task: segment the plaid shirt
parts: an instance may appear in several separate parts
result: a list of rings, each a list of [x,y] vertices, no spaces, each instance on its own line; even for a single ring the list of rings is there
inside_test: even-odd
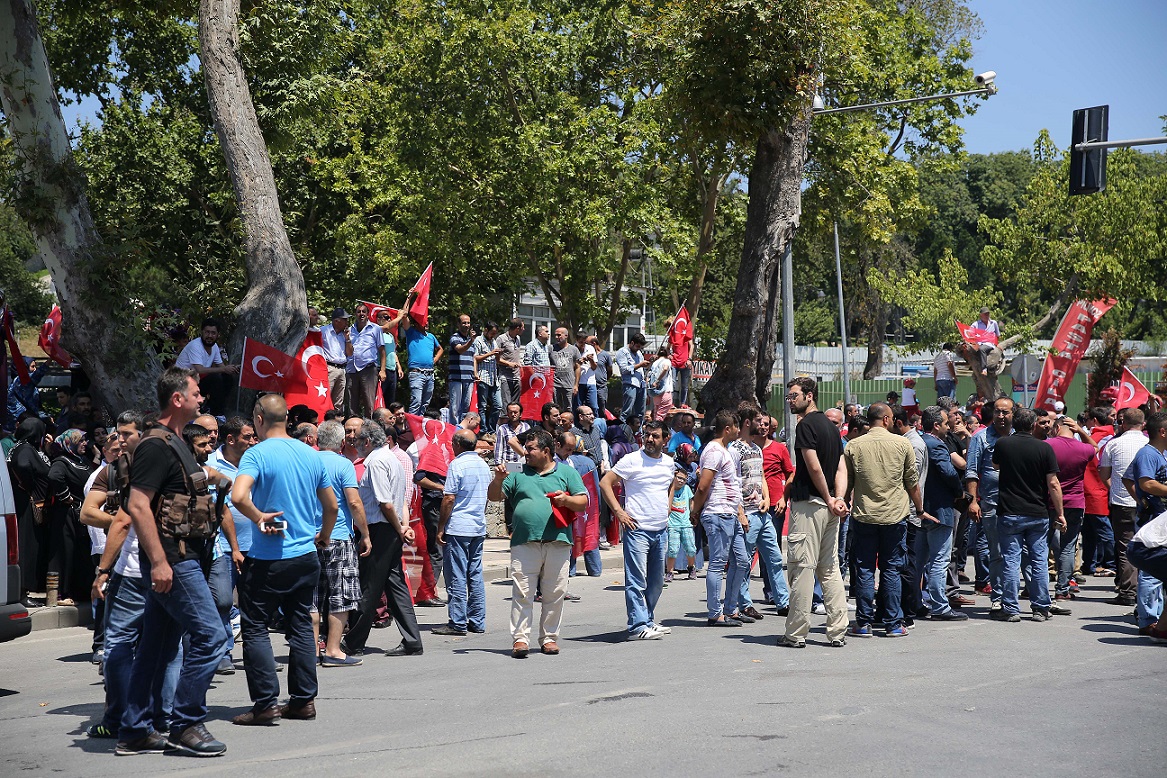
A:
[[[509,444],[509,440],[518,436],[530,429],[530,425],[525,421],[520,421],[517,426],[512,429],[508,422],[499,424],[496,430],[495,459],[496,464],[522,461],[520,457]]]

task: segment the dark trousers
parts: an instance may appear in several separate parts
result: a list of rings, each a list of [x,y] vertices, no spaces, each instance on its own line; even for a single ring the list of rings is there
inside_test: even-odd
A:
[[[202,376],[199,382],[200,391],[204,398],[204,405],[207,411],[213,415],[218,416],[224,415],[227,401],[235,386],[237,378],[229,373],[211,373]]]
[[[375,397],[379,382],[378,372],[380,366],[376,363],[372,363],[358,371],[346,374],[349,409],[350,413],[368,418],[372,416],[375,404]]]
[[[556,405],[558,405],[561,411],[571,411],[572,407],[573,392],[573,388],[566,388],[556,387],[554,395]]]
[[[395,368],[386,368],[386,379],[381,382],[381,392],[383,404],[386,408],[392,403],[396,401],[396,396],[398,380],[398,376]]]
[[[915,552],[915,537],[920,528],[908,522],[905,535],[906,552],[901,573],[901,602],[902,610],[907,618],[914,618],[923,606],[920,584],[920,574],[917,569],[917,560]]]
[[[1137,570],[1127,561],[1127,548],[1135,532],[1136,508],[1110,504],[1110,518],[1115,537],[1116,583],[1117,596],[1134,600],[1137,592]]]
[[[106,602],[104,598],[102,599],[96,599],[91,603],[94,633],[92,644],[92,650],[95,652],[104,650],[105,626],[105,606]],[[100,564],[101,554],[91,554],[91,564],[95,568]]]
[[[294,709],[314,700],[318,691],[316,667],[316,647],[313,637],[311,614],[314,594],[320,577],[320,568],[318,554],[314,550],[301,556],[284,560],[245,559],[239,586],[244,661],[250,697],[257,713],[278,704],[280,689],[268,628],[269,622],[282,612],[290,651],[288,670],[289,703]]]
[[[902,570],[906,553],[907,521],[903,520],[895,524],[883,525],[854,521],[851,528],[852,550],[855,566],[855,580],[852,585],[856,601],[856,623],[860,625],[870,625],[876,621],[883,622],[890,628],[901,625],[903,617],[901,602],[902,580]],[[879,603],[878,613],[875,604],[875,573],[877,566],[880,572]]]
[[[1167,584],[1167,548],[1160,547],[1150,548],[1136,541],[1127,545],[1128,562],[1137,569]]]
[[[402,563],[403,542],[397,532],[385,522],[377,522],[368,526],[372,550],[369,556],[359,559],[363,601],[360,613],[352,624],[345,639],[348,650],[353,651],[364,648],[382,596],[387,595],[390,613],[402,636],[404,645],[410,649],[421,648],[422,644],[409,589],[405,579]]]
[[[1091,514],[1087,513],[1084,519],[1082,534],[1083,572],[1092,573],[1098,568],[1114,569],[1114,535],[1108,515]]]
[[[437,542],[438,529],[440,518],[441,499],[434,499],[423,492],[422,505],[422,516],[426,534],[426,551],[430,559],[434,580],[435,589],[440,587],[444,564],[444,556],[442,548]]]
[[[595,411],[596,418],[603,419],[607,419],[605,414],[608,404],[608,388],[607,384],[601,384],[597,382],[597,407]]]

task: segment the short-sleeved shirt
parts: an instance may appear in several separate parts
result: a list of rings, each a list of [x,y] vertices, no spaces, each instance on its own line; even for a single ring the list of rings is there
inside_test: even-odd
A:
[[[156,505],[160,494],[188,494],[182,465],[177,455],[163,438],[147,437],[141,440],[135,450],[130,470],[130,486],[153,492],[155,496],[151,506]],[[188,539],[182,544],[186,548],[183,554],[178,540],[159,533],[159,539],[168,563],[172,565],[185,561],[201,561],[210,540]]]
[[[471,343],[469,338],[456,332],[451,335],[449,342],[448,360],[449,376],[450,381],[468,382],[473,380],[474,372],[474,351],[473,344],[462,353],[458,352],[456,347]]]
[[[1167,499],[1161,496],[1151,494],[1143,490],[1139,483],[1140,479],[1148,478],[1167,485],[1167,458],[1153,446],[1147,444],[1137,452],[1124,477],[1134,482],[1138,508],[1138,517],[1141,522],[1145,522],[1167,510]]]
[[[410,327],[405,334],[406,349],[408,356],[408,368],[413,369],[422,369],[429,370],[434,368],[434,358],[440,347],[438,340],[432,333],[424,332],[416,327]]]
[[[513,337],[508,333],[504,333],[496,339],[496,345],[501,351],[499,359],[515,364],[521,365],[523,361],[523,348],[518,336]],[[507,378],[518,378],[519,374],[518,369],[499,364],[498,369],[500,375]]]
[[[322,510],[317,493],[318,489],[331,487],[331,483],[318,453],[301,442],[290,438],[269,438],[249,448],[240,459],[238,474],[252,477],[254,481],[251,491],[253,504],[262,512],[283,512],[277,520],[286,522],[287,526],[282,535],[271,535],[260,532],[254,532],[249,557],[262,560],[292,559],[315,551],[315,538],[322,525]]]
[[[655,396],[663,394],[671,394],[673,390],[672,365],[668,357],[660,357],[655,360],[650,369],[648,384],[650,393]]]
[[[509,444],[510,440],[522,434],[530,429],[529,423],[525,421],[519,421],[517,425],[513,427],[507,422],[499,424],[495,434],[495,463],[518,462],[522,458]]]
[[[1059,468],[1058,478],[1062,488],[1064,508],[1085,509],[1085,494],[1084,479],[1087,468],[1094,459],[1096,453],[1093,446],[1073,438],[1061,436],[1047,439],[1047,443],[1054,449]]]
[[[911,503],[908,491],[919,483],[914,450],[909,441],[880,427],[872,427],[867,433],[852,441],[843,453],[853,494],[852,518],[867,524],[895,524],[908,517]]]
[[[386,356],[386,371],[396,371],[397,367],[397,362],[396,347],[397,349],[396,337],[390,332],[383,332],[383,344]]]
[[[549,357],[555,369],[554,385],[558,389],[571,389],[575,387],[575,368],[582,355],[574,345],[569,344],[559,348],[552,348],[549,352]]]
[[[344,489],[358,489],[358,484],[355,469],[351,461],[336,452],[321,449],[319,453],[338,502],[338,515],[330,539],[335,540],[351,540],[354,535],[353,515]]]
[[[255,524],[236,509],[228,493],[225,502],[233,518],[237,544],[240,551],[246,555],[252,546],[253,531],[257,531]],[[211,454],[207,461],[207,465],[217,470],[228,478],[234,480],[238,471],[238,467],[226,459],[221,448]],[[225,554],[230,552],[229,544],[225,537],[220,533],[218,544],[219,551]]]
[[[579,381],[580,385],[596,385],[596,369],[592,367],[591,362],[583,362],[581,365],[581,372]],[[596,349],[590,345],[586,344],[581,351],[581,359],[594,358],[596,357]]]
[[[349,359],[347,367],[352,371],[359,371],[371,365],[378,365],[380,351],[383,346],[383,332],[379,325],[368,321],[363,328],[358,330],[355,323],[350,328],[350,336],[353,346],[353,356]]]
[[[955,361],[953,352],[946,349],[941,351],[935,358],[933,364],[934,376],[934,380],[955,380]]]
[[[743,508],[748,513],[755,513],[761,510],[763,499],[763,485],[765,481],[763,456],[761,448],[749,441],[738,439],[730,443],[727,447],[737,469],[741,487]]]
[[[596,355],[597,363],[595,374],[597,387],[605,387],[612,373],[614,365],[613,359],[611,353],[606,350],[601,349]]]
[[[693,490],[686,484],[675,491],[670,506],[668,517],[668,526],[670,530],[675,529],[691,528],[690,511],[690,502],[693,497]]]
[[[333,366],[345,366],[348,360],[346,352],[345,331],[337,332],[331,324],[321,328],[322,348],[326,362]]]
[[[741,488],[736,466],[729,452],[724,445],[715,440],[704,447],[700,459],[700,470],[712,470],[714,475],[708,496],[703,505],[702,510],[704,514],[732,514],[736,516],[741,502]]]
[[[551,365],[549,354],[547,345],[536,338],[531,341],[526,347],[523,354],[523,365],[538,366],[546,367]]]
[[[511,530],[510,543],[511,547],[533,542],[561,542],[570,544],[573,538],[571,524],[565,527],[558,526],[553,517],[552,506],[547,494],[562,491],[575,495],[588,494],[579,473],[569,465],[560,463],[550,472],[542,474],[525,464],[521,471],[508,474],[501,487],[504,495],[506,520]]]
[[[795,473],[791,483],[790,501],[804,501],[816,498],[825,501],[833,496],[836,474],[843,448],[838,428],[828,419],[821,410],[806,414],[797,424],[795,438]],[[812,481],[809,470],[806,465],[804,452],[809,449],[816,451],[829,493],[825,495],[820,494]]]
[[[1017,433],[998,440],[994,449],[992,462],[999,470],[998,515],[1033,517],[1048,516],[1048,494],[1047,475],[1059,473],[1058,464],[1052,447],[1044,441],[1038,440],[1028,433]]]
[[[221,350],[216,342],[208,352],[200,338],[196,338],[187,344],[176,359],[175,366],[180,368],[209,367],[222,364]]]
[[[794,466],[787,447],[783,444],[771,440],[761,449],[763,458],[763,468],[772,507],[783,496],[787,481],[794,472]]]
[[[454,506],[445,529],[445,534],[462,537],[483,537],[486,533],[485,515],[487,502],[487,490],[492,479],[491,470],[476,452],[462,452],[450,463],[444,487],[444,495],[454,495]]]
[[[485,385],[493,387],[498,385],[498,364],[496,355],[479,360],[477,364],[478,380]],[[474,341],[472,350],[477,357],[495,350],[498,346],[499,339],[489,339],[484,335],[479,335]]]
[[[674,458],[665,454],[655,458],[649,456],[642,448],[625,456],[613,467],[613,472],[622,479],[625,502],[625,510],[637,523],[640,528],[651,532],[667,528],[669,508],[668,492],[673,480]]]
[[[365,510],[366,522],[370,525],[387,521],[381,510],[381,503],[389,504],[393,506],[399,522],[403,526],[407,526],[409,521],[406,497],[409,487],[405,470],[394,451],[385,445],[371,452],[364,460],[365,469],[358,482],[358,489]]]
[[[692,445],[695,451],[700,452],[702,444],[700,438],[696,435],[690,436],[679,430],[672,434],[668,443],[667,448],[668,453],[673,454],[679,446],[686,443]]]
[[[1099,468],[1111,467],[1109,500],[1111,504],[1126,507],[1136,507],[1136,502],[1122,483],[1122,479],[1137,454],[1147,444],[1147,437],[1139,430],[1129,430],[1111,439],[1100,454]]]

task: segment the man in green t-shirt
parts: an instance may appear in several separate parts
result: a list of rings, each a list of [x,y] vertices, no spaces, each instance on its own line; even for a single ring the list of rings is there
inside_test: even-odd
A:
[[[571,521],[575,513],[588,509],[588,495],[579,474],[570,465],[557,465],[554,456],[554,441],[549,433],[537,428],[522,435],[526,463],[520,472],[508,473],[505,463],[498,465],[488,492],[490,501],[505,500],[506,524],[511,534],[512,606],[511,610],[512,656],[524,659],[528,654],[533,605],[531,599],[536,583],[542,592],[540,623],[541,652],[552,656],[559,653],[557,642],[560,627],[572,545]],[[565,522],[555,520],[557,511]]]

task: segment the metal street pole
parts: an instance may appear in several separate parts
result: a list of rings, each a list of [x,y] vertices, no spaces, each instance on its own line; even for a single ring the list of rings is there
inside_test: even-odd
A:
[[[794,415],[785,399],[786,389],[790,381],[795,378],[794,341],[794,330],[793,319],[794,315],[792,273],[792,256],[794,233],[792,228],[786,243],[783,256],[780,283],[782,302],[783,375],[783,404],[786,435],[786,442],[792,456],[794,455]]]
[[[842,364],[844,403],[853,402],[851,394],[848,345],[847,339],[845,310],[837,220],[833,223],[834,237],[834,246],[837,281],[837,288],[839,312],[840,339],[842,350]]]

